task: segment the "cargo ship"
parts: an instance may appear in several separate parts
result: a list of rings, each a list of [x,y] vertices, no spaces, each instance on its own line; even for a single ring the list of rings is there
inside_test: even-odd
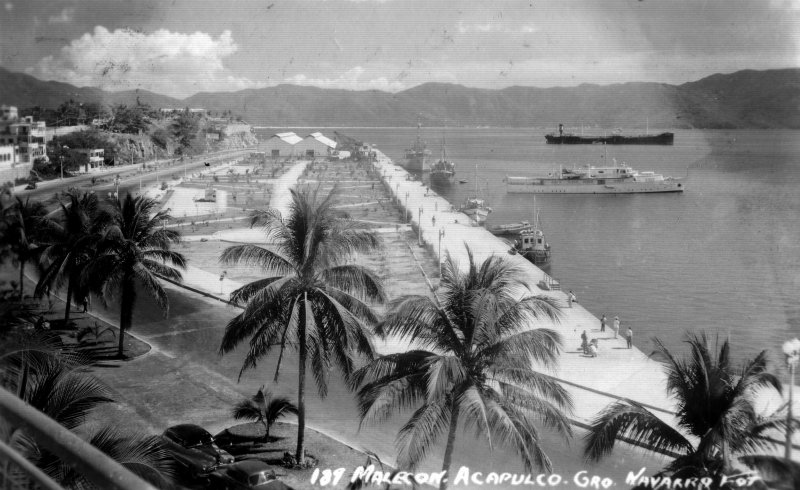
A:
[[[455,174],[455,163],[448,160],[446,154],[445,140],[443,136],[442,141],[441,157],[436,162],[431,165],[430,170],[430,182],[431,186],[438,186],[449,185],[453,182]]]
[[[430,150],[427,149],[426,143],[422,139],[420,134],[421,124],[418,120],[417,129],[417,135],[413,146],[409,149],[405,150],[405,156],[406,162],[404,167],[408,171],[422,174],[425,170],[428,158],[431,154]]]
[[[582,168],[568,169],[560,168],[546,176],[538,177],[505,177],[507,193],[551,193],[574,194],[611,194],[684,192],[683,180],[665,176],[649,171],[639,172],[624,164],[617,164],[615,160],[612,166],[597,167],[588,165]]]
[[[628,144],[651,145],[672,145],[674,142],[674,133],[666,132],[650,135],[651,134],[637,135],[624,135],[616,132],[612,135],[592,136],[577,135],[572,133],[564,133],[563,124],[558,124],[558,133],[550,133],[545,135],[546,142],[549,144],[601,144],[624,145]]]

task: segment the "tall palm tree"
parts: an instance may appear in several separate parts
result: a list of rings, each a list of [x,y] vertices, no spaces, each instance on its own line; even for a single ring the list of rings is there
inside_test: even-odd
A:
[[[550,472],[552,465],[540,443],[537,421],[567,437],[572,433],[566,413],[572,410],[571,396],[556,382],[535,370],[532,363],[548,368],[555,365],[561,346],[560,334],[550,329],[529,329],[529,321],[541,318],[558,320],[559,310],[553,300],[544,296],[521,296],[522,288],[518,269],[495,255],[478,266],[468,247],[469,265],[464,272],[449,253],[444,262],[438,300],[418,295],[401,297],[392,302],[387,316],[377,329],[377,334],[411,340],[420,349],[381,357],[359,370],[351,379],[351,385],[360,387],[358,393],[361,422],[381,422],[401,410],[417,407],[397,435],[398,463],[401,468],[413,468],[426,457],[437,440],[446,433],[442,471],[450,470],[456,433],[459,424],[473,425],[492,444],[498,442],[514,448],[528,469],[541,468]]]
[[[231,294],[231,301],[245,306],[243,312],[231,320],[227,326],[219,351],[221,355],[231,351],[243,341],[250,339],[250,347],[240,372],[256,367],[257,362],[279,344],[279,357],[275,377],[277,381],[285,347],[289,344],[296,346],[299,355],[298,392],[298,430],[296,459],[301,465],[304,460],[305,396],[306,365],[310,362],[320,396],[326,396],[328,369],[335,364],[346,377],[353,372],[354,354],[370,359],[375,355],[368,325],[378,321],[367,301],[384,302],[385,296],[380,280],[363,266],[346,262],[354,252],[368,252],[379,247],[379,240],[373,233],[355,228],[351,221],[340,218],[333,208],[336,193],[335,189],[326,196],[320,196],[317,190],[306,188],[300,191],[292,190],[289,214],[284,218],[275,209],[253,215],[252,225],[264,225],[268,240],[274,240],[275,250],[255,245],[240,245],[227,248],[220,259],[222,263],[260,266],[268,276],[245,285]]]
[[[298,411],[297,407],[286,398],[282,397],[273,397],[271,392],[267,390],[262,386],[255,395],[250,398],[242,400],[235,405],[232,411],[232,416],[237,420],[251,420],[262,424],[265,430],[264,441],[268,441],[270,427],[280,418],[290,414],[297,415]]]
[[[44,235],[44,244],[40,259],[44,268],[36,287],[36,295],[40,296],[54,288],[59,289],[66,283],[67,289],[64,319],[64,326],[69,323],[72,298],[84,298],[87,293],[81,283],[81,274],[92,256],[93,251],[98,241],[102,224],[99,219],[99,202],[95,194],[81,192],[76,189],[70,189],[66,194],[67,202],[60,202],[60,219],[50,219],[43,221]]]
[[[155,200],[142,196],[134,197],[129,194],[123,199],[112,199],[106,215],[99,219],[109,222],[97,244],[98,253],[87,269],[87,283],[94,290],[99,293],[105,302],[118,295],[120,306],[120,330],[118,340],[118,356],[123,357],[125,332],[132,326],[132,315],[139,289],[151,296],[166,316],[169,310],[169,300],[157,277],[162,276],[174,281],[182,281],[182,275],[177,268],[185,268],[186,260],[182,254],[170,250],[170,246],[180,242],[180,233],[163,227],[163,223],[172,217],[165,211],[157,211],[158,204]]]
[[[595,418],[585,438],[585,455],[588,459],[598,461],[612,452],[616,441],[625,438],[656,451],[676,455],[675,459],[664,468],[662,473],[680,477],[727,473],[731,468],[732,454],[760,449],[769,443],[754,436],[754,429],[761,421],[754,407],[755,392],[766,387],[782,388],[778,379],[767,371],[767,354],[764,350],[737,370],[731,365],[729,342],[725,339],[716,355],[709,347],[705,333],[698,335],[688,333],[686,342],[690,347],[690,357],[685,360],[678,359],[656,338],[656,352],[666,368],[668,377],[667,390],[676,403],[676,428],[672,427],[643,406],[632,401],[619,401],[608,406]]]
[[[7,248],[19,267],[19,299],[22,300],[24,296],[24,270],[27,263],[36,259],[41,249],[39,243],[39,226],[46,214],[45,206],[39,202],[31,202],[29,198],[23,201],[20,197],[16,197],[12,205],[3,209],[3,232],[0,239]]]

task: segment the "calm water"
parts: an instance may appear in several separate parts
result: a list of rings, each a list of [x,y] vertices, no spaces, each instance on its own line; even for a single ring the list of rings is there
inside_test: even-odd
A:
[[[776,367],[781,368],[780,343],[800,334],[800,134],[796,131],[676,131],[675,146],[609,146],[605,157],[602,147],[590,145],[545,145],[542,129],[494,129],[447,129],[447,155],[457,163],[457,176],[470,182],[437,191],[456,204],[475,189],[475,173],[482,193],[494,210],[487,225],[532,219],[533,195],[506,194],[503,177],[546,173],[560,165],[602,164],[604,158],[616,158],[638,170],[650,170],[680,178],[689,172],[684,194],[646,195],[538,195],[536,200],[546,236],[554,251],[549,271],[596,315],[618,316],[635,330],[635,344],[647,353],[652,352],[652,338],[657,336],[669,346],[680,349],[686,331],[704,331],[730,337],[738,360],[767,348]],[[398,163],[416,135],[416,129],[369,129],[344,129],[343,133],[374,144]],[[422,133],[435,157],[439,152],[442,129],[426,129]]]

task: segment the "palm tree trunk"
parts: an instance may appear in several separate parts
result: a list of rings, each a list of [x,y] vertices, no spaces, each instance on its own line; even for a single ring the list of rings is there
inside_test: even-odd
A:
[[[726,434],[723,434],[723,439],[721,444],[722,460],[722,473],[726,475],[728,474],[731,468],[730,462],[729,447],[728,441],[725,438]]]
[[[20,258],[19,281],[19,300],[22,301],[24,296],[24,272],[26,260]]]
[[[121,295],[120,318],[118,350],[118,357],[122,358],[124,349],[124,338],[125,332],[130,328],[133,308],[135,298],[134,297],[135,293],[133,281],[127,278],[122,280]]]
[[[459,417],[459,406],[454,399],[451,411],[451,418],[445,453],[444,456],[442,470],[449,473],[452,459],[452,455],[454,448],[454,443]],[[445,490],[447,487],[447,482],[443,480],[440,486],[440,490]]]
[[[269,441],[269,430],[270,426],[269,425],[265,419],[262,419],[262,423],[264,426],[265,430],[265,434],[264,441],[267,442]]]
[[[29,375],[29,364],[26,358],[27,354],[22,352],[20,359],[21,364],[20,371],[17,388],[17,394],[18,398],[23,399],[26,391],[28,377]]]
[[[70,314],[73,291],[73,286],[71,278],[68,280],[68,284],[66,298],[65,314],[64,319],[64,328],[67,328],[70,318]]]
[[[299,353],[298,384],[298,431],[296,457],[297,463],[302,465],[305,459],[304,452],[304,439],[305,417],[304,395],[306,359],[307,355],[306,334],[306,314],[305,316],[307,296],[308,295],[304,294],[304,299],[299,313],[298,332]]]

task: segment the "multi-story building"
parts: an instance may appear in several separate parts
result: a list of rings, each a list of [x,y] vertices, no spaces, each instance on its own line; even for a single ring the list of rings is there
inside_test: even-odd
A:
[[[31,164],[38,158],[47,158],[46,143],[46,123],[42,121],[34,121],[31,115],[19,119],[17,108],[12,106],[0,106],[0,145],[9,145],[16,146],[19,163]]]
[[[83,168],[83,171],[87,173],[92,171],[93,169],[97,169],[103,166],[104,158],[104,149],[100,148],[96,148],[94,149],[77,149],[73,150],[79,157],[80,164]]]

